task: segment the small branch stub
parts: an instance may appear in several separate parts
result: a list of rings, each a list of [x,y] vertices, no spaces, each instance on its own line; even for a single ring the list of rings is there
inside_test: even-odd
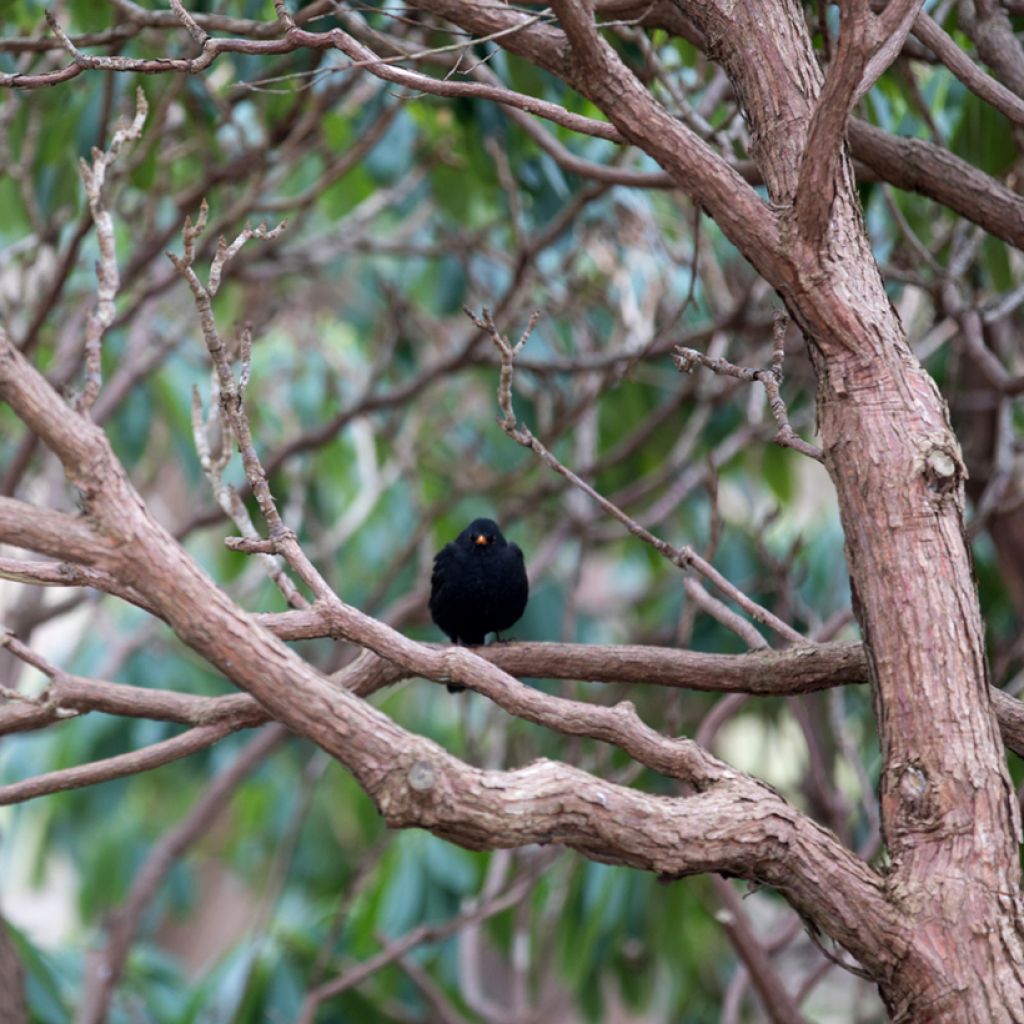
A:
[[[896,783],[894,791],[902,803],[908,819],[916,823],[920,827],[927,827],[936,821],[937,811],[935,806],[933,787],[925,770],[917,764],[905,764],[894,768]]]
[[[427,761],[419,760],[412,765],[408,772],[407,778],[410,788],[419,793],[425,793],[435,788],[437,781],[437,773],[434,765]]]
[[[926,454],[924,462],[924,475],[930,490],[939,494],[946,494],[956,489],[960,478],[959,463],[952,453],[943,447],[934,447]]]

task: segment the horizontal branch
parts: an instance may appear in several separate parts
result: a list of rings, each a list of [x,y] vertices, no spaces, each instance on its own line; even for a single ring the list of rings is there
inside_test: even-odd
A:
[[[725,655],[646,645],[609,645],[538,642],[506,642],[471,649],[475,655],[518,677],[580,679],[601,682],[622,682],[675,687],[714,692],[738,692],[767,695],[804,693],[867,680],[866,661],[861,644],[840,642],[734,655]],[[327,605],[315,605],[303,610],[256,614],[255,619],[281,639],[291,641],[345,636],[346,619]],[[381,675],[381,686],[404,677],[402,668],[368,651],[358,663]],[[445,650],[447,645],[423,644],[426,649]]]
[[[308,31],[293,23],[281,37],[264,39],[202,35],[200,56],[192,58],[134,58],[122,56],[96,56],[85,53],[63,30],[54,16],[47,10],[46,17],[51,29],[73,61],[63,69],[34,75],[19,72],[0,75],[0,86],[29,89],[50,86],[74,77],[86,69],[125,73],[152,74],[180,73],[197,74],[209,68],[222,53],[239,53],[249,55],[277,56],[305,49],[337,49],[352,60],[349,71],[366,70],[384,80],[417,91],[449,98],[461,97],[486,99],[526,111],[583,134],[618,141],[623,139],[614,127],[604,122],[568,111],[562,106],[500,86],[440,79],[394,66],[390,60],[379,56],[338,27],[326,32]],[[501,33],[521,31],[515,24],[502,29]],[[536,15],[524,19],[523,29],[536,21]]]
[[[199,726],[177,736],[151,745],[138,750],[82,765],[54,771],[0,787],[0,806],[23,802],[40,796],[83,787],[150,770],[187,756],[212,745],[238,728],[231,721]]]
[[[883,180],[903,190],[917,192],[939,203],[1020,250],[1024,250],[1024,197],[944,148],[921,139],[893,135],[858,118],[851,118],[847,125],[853,156],[868,166]]]
[[[267,721],[267,714],[253,699],[241,693],[215,697],[205,696],[91,679],[60,673],[50,683],[43,697],[37,703],[0,705],[0,735],[40,728],[80,713],[97,712],[126,717],[143,718],[189,725],[229,725],[233,730],[255,726]]]
[[[859,642],[841,642],[728,655],[642,645],[611,645],[529,642],[506,642],[471,649],[471,654],[518,678],[580,680],[598,683],[670,687],[704,692],[748,694],[756,696],[791,696],[868,682],[868,665],[864,649]],[[244,695],[204,697],[61,674],[51,685],[44,704],[0,704],[0,734],[37,729],[61,720],[60,709],[82,713],[93,711],[189,724],[233,721],[240,727],[255,726],[270,718],[254,699]],[[363,697],[417,674],[367,649],[360,656],[331,677],[333,683]],[[315,605],[303,611],[258,614],[255,619],[280,638],[291,640],[339,637],[343,622],[327,608]],[[1024,758],[1024,703],[994,687],[990,691],[1006,746]],[[423,644],[423,648],[443,653],[447,645]]]
[[[601,861],[625,864],[672,876],[702,871],[724,871],[777,886],[789,901],[881,978],[888,978],[907,949],[900,911],[887,899],[884,878],[767,786],[720,763],[691,742],[663,737],[640,721],[629,705],[607,708],[554,698],[527,687],[467,649],[438,650],[418,643],[334,597],[328,601],[338,627],[334,632],[421,676],[474,687],[513,712],[558,729],[562,717],[578,736],[592,733],[620,745],[642,763],[691,781],[701,792],[689,798],[659,797],[618,786],[567,765],[540,762],[515,771],[483,771],[458,759],[430,739],[407,731],[374,706],[327,679],[233,602],[150,515],[102,431],[68,406],[32,365],[0,333],[0,395],[61,459],[68,477],[79,487],[89,521],[118,543],[107,567],[160,611],[179,638],[261,704],[279,722],[316,743],[349,769],[391,827],[423,827],[474,850],[556,841]],[[154,766],[218,741],[231,726],[205,725],[145,750],[0,789],[0,800],[10,801]]]
[[[136,35],[143,29],[182,30],[182,20],[171,10],[149,10],[130,0],[109,0],[110,6],[116,9],[124,20],[110,29],[74,36],[73,42],[77,48],[121,44]],[[259,38],[278,36],[285,30],[279,23],[232,17],[221,14],[194,12],[189,16],[203,29]],[[50,37],[18,36],[0,39],[0,53],[47,52],[63,48],[61,41]],[[295,22],[304,23],[329,11],[331,7],[331,0],[314,0],[301,8],[295,15]]]
[[[133,588],[126,586],[113,574],[71,561],[42,562],[20,559],[0,558],[0,579],[32,585],[48,587],[83,587],[93,589],[116,596],[145,610],[153,611],[145,599]],[[31,546],[36,550],[42,550],[22,533],[22,544],[14,538],[20,535],[9,523],[6,529],[0,523],[0,541],[18,546]],[[30,518],[36,510],[35,506],[24,506],[21,511],[22,521],[30,525]],[[65,554],[56,551],[59,541],[55,536],[53,546],[55,554]]]

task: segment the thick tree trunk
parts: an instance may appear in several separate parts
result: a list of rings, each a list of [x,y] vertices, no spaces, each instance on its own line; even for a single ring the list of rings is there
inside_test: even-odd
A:
[[[1019,881],[1019,814],[988,692],[983,630],[963,516],[963,463],[942,396],[908,347],[902,325],[885,292],[861,217],[848,154],[844,154],[834,182],[829,225],[822,245],[805,240],[791,221],[793,262],[789,280],[774,282],[806,334],[818,379],[818,414],[827,467],[837,488],[856,609],[870,655],[884,765],[881,786],[883,831],[892,863],[888,885],[893,901],[910,919],[916,938],[903,969],[880,983],[883,998],[897,1021],[1003,1022],[1024,1020],[1024,928]],[[769,5],[774,18],[759,5],[735,5],[728,24],[709,18],[705,25],[745,104],[759,161],[775,203],[793,208],[800,164],[821,81],[798,4]]]
[[[1017,1021],[1024,1019],[1024,966],[1016,841],[1020,822],[989,700],[981,623],[962,519],[962,473],[958,450],[945,422],[944,407],[926,373],[911,361],[900,334],[893,331],[873,360],[833,358],[819,375],[819,412],[827,464],[839,494],[856,606],[872,664],[884,765],[881,787],[883,829],[892,863],[889,892],[915,922],[919,954],[931,961],[935,973],[909,987],[899,975],[882,991],[896,1020]]]

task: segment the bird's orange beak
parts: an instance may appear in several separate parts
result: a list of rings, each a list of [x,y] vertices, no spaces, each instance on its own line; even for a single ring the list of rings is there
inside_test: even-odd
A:
[[[482,534],[478,534],[475,539],[476,545],[481,546],[485,546],[488,542],[486,535]]]

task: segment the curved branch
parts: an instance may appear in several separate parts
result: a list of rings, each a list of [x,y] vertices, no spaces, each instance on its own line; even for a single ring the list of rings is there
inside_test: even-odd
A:
[[[913,34],[932,51],[941,61],[966,87],[1018,125],[1024,125],[1024,101],[999,81],[984,73],[942,28],[939,24],[922,10],[918,15],[913,27]]]
[[[749,878],[777,887],[799,911],[817,922],[828,921],[824,929],[880,977],[888,977],[908,945],[899,914],[885,899],[883,880],[842,846],[831,834],[807,819],[763,784],[734,776],[714,784],[709,790],[682,799],[654,796],[613,784],[597,783],[588,773],[543,759],[516,771],[487,772],[471,768],[450,772],[450,765],[437,761],[409,765],[411,786],[382,793],[378,804],[392,827],[418,826],[472,849],[553,843],[565,845],[601,862],[624,864],[672,879],[709,870]],[[861,928],[869,921],[885,939],[865,944]],[[847,903],[850,898],[865,901],[859,908]]]

